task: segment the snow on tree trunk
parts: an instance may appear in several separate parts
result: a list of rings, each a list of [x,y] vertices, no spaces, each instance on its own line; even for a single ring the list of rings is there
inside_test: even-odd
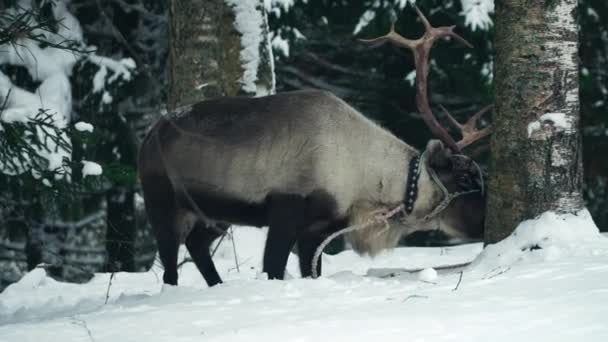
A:
[[[172,0],[170,6],[170,52],[169,109],[215,97],[241,95],[263,95],[274,92],[274,77],[273,62],[268,37],[268,25],[262,0],[250,0],[236,1],[232,0],[182,1]]]
[[[547,210],[559,213],[576,213],[584,207],[582,196],[582,154],[579,107],[578,40],[576,13],[577,0],[537,0],[524,2],[520,0],[505,0],[496,2],[496,68],[495,72],[496,114],[491,144],[493,159],[492,163],[485,237],[486,243],[493,243],[509,235],[520,221],[536,217]]]

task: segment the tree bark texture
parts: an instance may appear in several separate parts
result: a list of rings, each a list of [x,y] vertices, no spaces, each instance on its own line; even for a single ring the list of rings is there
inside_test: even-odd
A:
[[[170,110],[180,106],[194,103],[207,99],[225,96],[246,95],[256,95],[257,91],[244,88],[244,77],[247,67],[243,59],[247,52],[243,43],[243,35],[248,29],[261,30],[263,39],[257,47],[261,61],[253,71],[257,78],[256,85],[274,90],[274,80],[271,53],[267,38],[268,26],[262,0],[242,0],[240,4],[249,4],[259,11],[258,15],[263,19],[259,25],[252,27],[240,27],[236,21],[239,13],[235,9],[241,5],[231,5],[229,0],[171,0],[170,11],[169,93],[168,106]]]
[[[492,159],[485,237],[486,243],[494,243],[509,235],[521,221],[533,218],[546,211],[555,211],[559,213],[576,213],[584,207],[582,196],[582,154],[579,107],[578,40],[577,25],[577,0],[498,0],[496,4],[496,33],[495,40],[496,54],[495,77],[496,111],[494,122],[494,130],[491,141]]]

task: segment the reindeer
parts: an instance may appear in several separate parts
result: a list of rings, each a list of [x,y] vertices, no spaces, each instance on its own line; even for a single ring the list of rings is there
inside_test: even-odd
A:
[[[214,99],[182,107],[154,123],[143,142],[139,154],[138,168],[148,217],[157,239],[160,258],[165,268],[163,279],[166,284],[177,285],[177,256],[180,243],[185,244],[193,260],[209,286],[221,283],[209,251],[211,243],[232,224],[269,227],[263,258],[263,269],[270,279],[282,279],[290,251],[296,244],[302,277],[312,276],[312,256],[325,237],[348,226],[364,222],[380,210],[402,205],[403,209],[398,216],[390,219],[389,226],[371,226],[349,232],[346,237],[356,252],[373,256],[383,249],[395,247],[401,237],[418,230],[440,229],[451,236],[477,238],[482,237],[485,205],[481,172],[470,158],[461,154],[462,148],[490,134],[489,127],[478,131],[475,124],[487,108],[474,115],[462,126],[446,112],[451,122],[460,130],[463,139],[456,142],[434,117],[427,96],[428,55],[434,42],[441,37],[452,37],[468,46],[467,42],[453,31],[454,27],[432,27],[422,13],[415,8],[427,31],[419,40],[409,40],[396,33],[393,26],[387,35],[363,42],[376,46],[387,42],[414,51],[416,70],[417,106],[429,128],[440,140],[430,140],[423,153],[408,145],[329,92],[314,90],[293,91],[258,98],[230,97]],[[322,267],[319,261],[314,272],[319,275]]]

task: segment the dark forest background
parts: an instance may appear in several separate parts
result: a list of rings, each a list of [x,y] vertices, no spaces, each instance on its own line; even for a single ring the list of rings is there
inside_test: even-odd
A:
[[[74,116],[95,126],[94,133],[71,132],[74,155],[84,155],[104,166],[104,175],[93,179],[74,178],[81,181],[48,188],[28,175],[14,176],[0,175],[0,289],[18,279],[25,271],[43,263],[52,276],[72,281],[85,281],[98,271],[144,271],[154,262],[155,247],[146,222],[136,177],[136,150],[147,128],[165,108],[167,80],[166,66],[168,49],[167,4],[162,0],[73,0],[69,5],[70,12],[80,21],[87,46],[96,46],[96,54],[116,59],[132,58],[137,65],[130,79],[112,79],[112,71],[106,75],[106,89],[114,100],[109,104],[90,86],[100,67],[83,59],[75,65],[71,78]],[[373,6],[374,1],[296,0],[290,9],[269,12],[269,21],[273,37],[280,37],[289,43],[289,54],[277,44],[275,51],[275,69],[278,92],[307,88],[318,88],[330,90],[413,146],[421,149],[431,136],[416,110],[414,85],[408,77],[413,69],[411,54],[387,45],[373,50],[356,39],[384,35],[395,18],[397,31],[408,37],[418,37],[423,29],[410,5],[402,10],[391,1],[381,2],[382,6]],[[579,5],[581,78],[581,105],[584,140],[585,194],[587,205],[599,227],[608,230],[608,89],[608,3],[604,0],[581,0]],[[418,4],[434,25],[457,25],[457,31],[473,44],[474,49],[464,48],[457,44],[441,43],[433,50],[429,81],[431,102],[447,105],[456,117],[462,119],[493,101],[492,65],[493,59],[492,30],[473,30],[465,25],[459,1],[419,0]],[[14,84],[26,89],[34,89],[38,86],[23,67],[5,64],[0,69]],[[353,32],[362,15],[369,10],[375,11],[375,18],[355,36]],[[488,144],[472,152],[485,164],[488,156]],[[437,237],[419,237],[409,243],[425,244]],[[13,6],[15,1],[3,0],[1,10]]]

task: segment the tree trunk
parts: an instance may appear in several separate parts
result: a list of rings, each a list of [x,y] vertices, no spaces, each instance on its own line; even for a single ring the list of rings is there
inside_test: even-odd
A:
[[[274,81],[271,51],[267,37],[268,27],[262,0],[171,0],[170,7],[169,97],[168,102],[169,109],[215,97],[242,95],[264,95],[274,91]]]
[[[104,194],[107,206],[106,211],[106,244],[107,258],[103,271],[110,272],[124,271],[129,272],[136,272],[136,235],[139,227],[136,222],[135,191],[133,179],[128,178],[124,180],[116,179],[108,190]],[[107,130],[113,129],[116,134],[109,138],[99,158],[109,165],[116,164],[129,166],[137,164],[137,144],[132,125],[119,119],[123,117],[120,112],[113,112],[107,116]]]
[[[554,211],[560,213],[575,213],[583,208],[582,191],[582,153],[579,108],[579,80],[578,67],[577,0],[504,0],[496,2],[496,57],[495,78],[496,114],[491,144],[493,158],[491,169],[485,239],[487,244],[499,241],[511,233],[521,221],[533,218],[546,211]]]
[[[136,272],[136,250],[135,246],[137,225],[135,219],[135,207],[134,190],[121,187],[117,187],[106,192],[107,214],[106,245],[107,259],[103,271],[110,272],[116,272],[121,271],[132,272]]]

